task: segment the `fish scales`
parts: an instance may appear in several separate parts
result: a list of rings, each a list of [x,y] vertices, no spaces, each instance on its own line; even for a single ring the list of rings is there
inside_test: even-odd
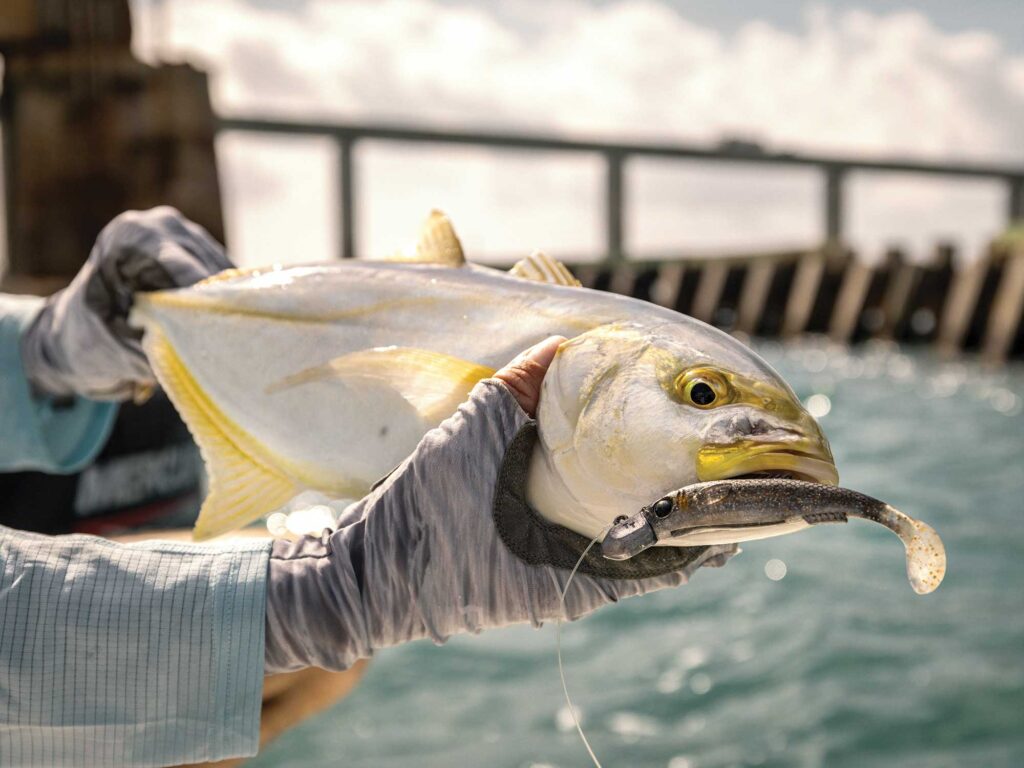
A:
[[[325,265],[227,272],[189,288],[139,296],[132,320],[145,329],[144,345],[159,379],[198,440],[212,483],[195,531],[199,539],[222,533],[269,513],[300,491],[312,489],[337,497],[358,497],[413,450],[423,434],[452,413],[473,385],[526,348],[551,335],[567,336],[544,382],[538,416],[540,440],[531,465],[529,499],[542,515],[591,538],[617,516],[659,493],[684,484],[759,469],[780,468],[834,482],[834,466],[824,436],[787,385],[760,357],[732,337],[695,319],[643,301],[578,287],[563,265],[539,253],[508,273],[460,262],[461,247],[446,221],[434,214],[415,260],[402,262],[350,261]],[[713,388],[718,400],[708,407],[704,387]],[[690,397],[697,385],[701,403]]]

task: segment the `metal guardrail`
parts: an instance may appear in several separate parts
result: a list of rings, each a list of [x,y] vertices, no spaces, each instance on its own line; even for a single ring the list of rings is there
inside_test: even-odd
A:
[[[339,150],[340,234],[340,255],[344,258],[356,257],[355,223],[357,166],[354,148],[362,140],[404,143],[472,146],[505,150],[529,150],[598,154],[605,160],[605,261],[613,264],[626,258],[624,243],[624,165],[632,156],[815,168],[824,175],[821,209],[824,242],[839,243],[843,236],[844,182],[849,173],[855,171],[894,172],[936,176],[981,178],[1002,181],[1007,187],[1007,218],[1009,222],[1024,220],[1024,168],[968,163],[934,163],[895,158],[869,159],[839,156],[762,152],[756,145],[728,144],[715,148],[669,143],[608,142],[550,137],[526,133],[421,129],[378,124],[348,124],[232,117],[219,119],[218,130],[298,136],[327,137],[335,141]]]

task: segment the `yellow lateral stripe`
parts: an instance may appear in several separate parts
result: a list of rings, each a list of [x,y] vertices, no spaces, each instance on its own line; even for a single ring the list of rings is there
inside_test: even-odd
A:
[[[199,310],[231,315],[298,323],[328,323],[353,320],[373,314],[416,308],[428,308],[439,303],[440,299],[433,297],[407,297],[385,300],[371,305],[338,310],[318,315],[289,314],[261,309],[250,308],[230,303],[227,297],[221,296],[214,297],[191,291],[160,291],[138,296],[144,312],[146,304],[164,308]]]

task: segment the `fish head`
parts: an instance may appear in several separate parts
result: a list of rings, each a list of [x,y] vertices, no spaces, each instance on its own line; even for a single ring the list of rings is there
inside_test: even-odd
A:
[[[614,324],[601,326],[563,343],[544,380],[538,411],[539,441],[531,464],[528,497],[541,514],[585,535],[596,536],[621,515],[628,515],[668,492],[696,482],[747,476],[785,477],[834,484],[839,480],[826,436],[792,390],[762,358],[734,338],[688,317],[653,325]]]

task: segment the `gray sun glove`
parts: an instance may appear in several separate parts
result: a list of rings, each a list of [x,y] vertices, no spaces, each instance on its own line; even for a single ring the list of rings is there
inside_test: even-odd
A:
[[[571,620],[622,598],[682,584],[700,565],[720,565],[735,547],[711,547],[680,570],[645,579],[605,579],[577,573],[568,591],[563,614],[559,598],[570,569],[527,563],[512,553],[500,539],[492,514],[492,501],[506,449],[529,418],[502,382],[491,379],[479,383],[456,414],[426,435],[412,455],[369,495],[345,511],[335,531],[325,531],[321,539],[307,537],[297,542],[277,541],[273,544],[268,579],[265,670],[268,674],[312,666],[341,670],[378,649],[426,637],[440,643],[453,635],[526,622],[537,626],[560,615]]]
[[[57,397],[81,395],[98,400],[121,400],[129,398],[137,389],[152,386],[154,378],[140,344],[141,332],[129,325],[127,320],[136,292],[187,286],[232,266],[220,245],[205,230],[168,205],[145,211],[129,211],[118,216],[101,231],[85,265],[68,287],[48,299],[43,309],[23,335],[21,352],[26,373],[33,386],[42,393]]]

